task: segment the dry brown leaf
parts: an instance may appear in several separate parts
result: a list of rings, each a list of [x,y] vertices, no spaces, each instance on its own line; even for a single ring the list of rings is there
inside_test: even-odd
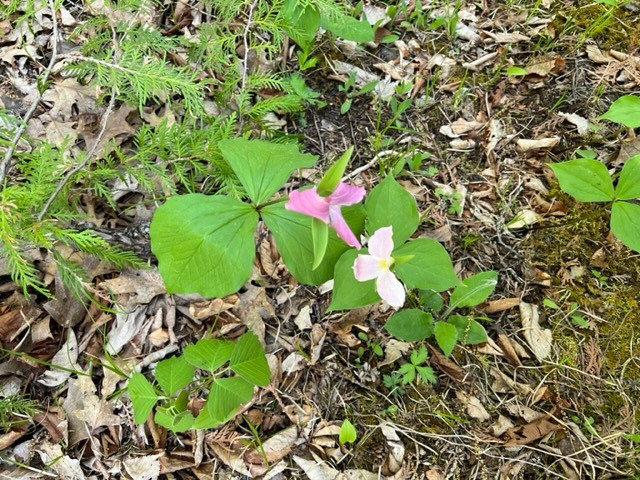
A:
[[[542,138],[533,140],[531,139],[519,139],[516,141],[517,147],[520,152],[526,152],[539,150],[544,149],[549,149],[555,147],[559,143],[560,139],[559,137],[550,137],[546,138]]]
[[[474,396],[458,390],[455,393],[457,398],[463,405],[468,415],[473,418],[477,419],[481,421],[486,421],[490,419],[491,415],[487,411],[478,398]]]
[[[465,371],[447,357],[441,353],[438,349],[427,343],[427,345],[431,353],[430,362],[432,365],[440,370],[453,380],[460,383],[464,383],[466,375]]]
[[[121,295],[118,299],[118,303],[124,306],[135,306],[149,303],[158,295],[166,293],[166,289],[157,268],[138,270],[125,269],[118,277],[101,282],[99,286],[116,295]]]
[[[520,303],[520,297],[510,297],[491,301],[481,308],[485,313],[490,314],[497,313],[503,311],[508,310],[519,305]]]
[[[550,354],[552,345],[552,334],[551,330],[541,328],[539,322],[539,313],[537,305],[521,302],[520,307],[521,320],[523,328],[523,334],[528,344],[538,361],[542,361]]]
[[[157,454],[157,455],[131,456],[128,457],[122,462],[125,469],[129,476],[134,480],[156,480],[160,474],[160,464],[159,457],[163,454]]]
[[[73,116],[72,108],[75,106],[80,113],[91,112],[95,112],[96,108],[96,101],[98,94],[98,87],[94,86],[84,86],[79,83],[73,78],[67,78],[57,82],[43,94],[43,101],[52,102],[55,104],[48,113],[52,119],[64,120],[68,120]]]
[[[525,445],[542,438],[552,432],[562,429],[562,425],[556,422],[552,417],[547,415],[547,416],[534,420],[529,423],[509,429],[504,433],[505,441],[505,446]]]
[[[78,345],[75,333],[72,329],[68,329],[67,341],[55,355],[51,360],[52,369],[45,372],[43,376],[38,381],[43,385],[50,387],[54,387],[62,384],[69,378],[73,370],[78,368],[76,364],[78,357]],[[52,366],[62,367],[65,370],[57,369]]]
[[[385,357],[383,361],[378,364],[380,367],[391,364],[403,357],[404,355],[408,354],[411,349],[412,344],[407,342],[403,342],[395,339],[390,339],[385,346]]]
[[[230,311],[241,320],[243,324],[252,330],[259,338],[264,345],[265,327],[264,320],[270,319],[275,317],[275,310],[268,297],[265,288],[248,284],[246,292],[238,293],[239,301]]]

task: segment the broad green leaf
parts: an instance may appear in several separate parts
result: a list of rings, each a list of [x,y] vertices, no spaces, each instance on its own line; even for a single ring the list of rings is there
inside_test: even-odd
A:
[[[240,405],[249,401],[253,395],[253,385],[238,377],[229,377],[216,380],[211,387],[209,398],[205,407],[209,410],[210,421],[215,425],[221,424],[227,421],[234,416],[237,410]],[[206,419],[202,419],[198,424],[204,423]]]
[[[264,221],[274,235],[278,250],[285,264],[291,273],[301,284],[320,285],[333,277],[335,265],[342,254],[350,248],[345,242],[338,237],[333,229],[329,229],[329,234],[327,247],[323,261],[317,269],[312,270],[314,257],[311,224],[311,217],[294,212],[286,210],[283,203],[277,203],[262,209],[261,213]],[[342,208],[343,215],[357,238],[364,228],[364,209],[361,204]]]
[[[255,252],[254,233],[258,220],[258,214],[251,206],[226,196],[208,196],[200,194],[190,194],[170,198],[156,210],[150,229],[151,247],[159,262],[159,270],[169,293],[198,293],[205,297],[221,297],[235,292],[249,279],[253,266]]]
[[[615,196],[617,200],[628,200],[640,198],[640,155],[636,155],[626,161],[621,172],[620,177],[615,192]]]
[[[524,76],[528,74],[527,70],[521,67],[513,66],[509,66],[506,70],[506,74],[509,76]]]
[[[320,181],[317,186],[317,191],[319,195],[324,197],[330,195],[337,187],[343,175],[354,149],[353,146],[348,148],[339,159],[335,161],[333,165],[329,168]]]
[[[419,216],[416,201],[412,194],[398,184],[392,176],[388,176],[370,192],[365,201],[365,207],[367,214],[367,230],[371,236],[381,227],[393,226],[393,239],[396,247],[405,242],[417,229],[419,222]]]
[[[311,220],[312,242],[314,254],[314,259],[312,267],[312,270],[316,270],[319,266],[324,258],[328,246],[329,228],[327,224],[316,218],[312,218]]]
[[[469,277],[462,281],[451,294],[450,303],[451,308],[458,307],[471,307],[476,306],[485,301],[491,294],[494,290],[497,284],[498,274],[494,271],[488,271],[476,274]]]
[[[376,291],[375,287],[376,279],[364,282],[359,281],[354,277],[353,265],[358,253],[355,249],[350,249],[341,256],[335,266],[335,273],[332,299],[329,307],[329,311],[348,309],[369,305],[380,301],[380,298]]]
[[[282,16],[291,24],[291,28],[284,28],[288,36],[300,46],[307,47],[312,44],[316,33],[320,26],[320,14],[314,6],[308,4],[306,7],[299,5],[297,0],[286,0],[281,11]]]
[[[247,140],[243,138],[235,138],[220,141],[218,145],[224,158],[229,164],[244,187],[249,197],[256,206],[265,202],[282,187],[293,171],[299,168],[309,168],[317,161],[315,156],[301,153],[296,145],[290,144],[277,144],[261,140]]]
[[[444,304],[441,294],[432,290],[420,290],[418,293],[418,300],[421,306],[426,309],[436,312],[440,311],[443,308]]]
[[[184,432],[192,428],[195,420],[192,414],[187,411],[178,412],[173,408],[168,408],[160,407],[156,409],[154,417],[156,423],[176,433]]]
[[[437,342],[440,348],[446,356],[449,356],[455,347],[458,337],[458,329],[452,324],[440,321],[435,323],[434,334]]]
[[[266,386],[269,384],[270,376],[270,370],[261,344],[257,336],[252,333],[248,332],[238,339],[230,357],[230,368],[245,380],[255,385]]]
[[[158,363],[154,372],[157,383],[163,390],[166,394],[171,395],[188,385],[193,379],[195,372],[194,367],[182,356],[175,356]]]
[[[473,345],[486,342],[488,338],[485,329],[481,324],[471,317],[458,315],[452,315],[447,320],[447,322],[455,326],[458,332],[458,339],[464,344],[468,344]]]
[[[196,344],[188,345],[184,352],[184,358],[192,365],[201,369],[213,372],[229,360],[235,345],[234,342],[223,340],[202,338]]]
[[[423,340],[432,336],[434,323],[433,318],[431,314],[418,309],[408,309],[397,312],[388,319],[385,325],[385,329],[396,338],[401,340],[410,342]]]
[[[350,16],[342,14],[337,14],[330,18],[325,16],[321,17],[321,26],[335,35],[344,39],[361,43],[374,41],[374,31],[370,24],[365,20],[358,20]]]
[[[145,377],[139,373],[134,373],[129,380],[127,390],[133,406],[134,414],[134,419],[137,424],[140,424],[144,423],[149,415],[158,399],[158,396],[153,387]]]
[[[209,429],[214,427],[218,424],[216,420],[212,418],[209,409],[209,399],[205,405],[200,411],[195,420],[192,426],[193,429]]]
[[[604,164],[597,160],[585,158],[580,158],[573,160],[549,165],[557,177],[562,190],[581,202],[607,202],[613,200],[614,196],[614,189],[612,180]]]
[[[357,432],[353,424],[349,420],[345,419],[342,424],[340,429],[339,436],[339,443],[343,445],[346,443],[354,443],[357,438]]]
[[[616,123],[618,123],[630,128],[635,128],[640,127],[640,97],[633,95],[626,95],[617,99],[610,107],[607,112],[599,117],[601,119],[606,119]]]
[[[458,284],[459,280],[456,275],[449,255],[444,247],[435,240],[427,238],[419,238],[408,242],[395,250],[392,256],[408,256],[412,255],[411,259],[401,264],[396,265],[395,270],[397,275],[408,288],[418,288],[427,290],[442,291],[450,288]]]
[[[628,202],[620,201],[615,201],[612,207],[610,226],[613,233],[618,239],[628,247],[637,252],[640,252],[640,205],[633,204]]]

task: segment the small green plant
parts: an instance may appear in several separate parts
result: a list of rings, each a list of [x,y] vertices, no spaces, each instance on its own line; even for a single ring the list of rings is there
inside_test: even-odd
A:
[[[364,332],[359,332],[358,337],[361,341],[365,343],[366,347],[370,350],[377,356],[383,356],[384,352],[380,344],[370,339],[368,335]],[[357,350],[356,364],[360,365],[362,363],[362,359],[366,352],[365,347],[361,346]]]
[[[342,446],[347,443],[354,443],[357,439],[357,432],[354,425],[347,419],[344,419],[340,429],[339,436],[339,442]]]
[[[432,368],[423,364],[427,361],[428,353],[426,347],[422,345],[417,349],[413,350],[409,358],[410,362],[402,364],[398,370],[398,371],[402,376],[402,384],[406,385],[416,381],[420,384],[420,381],[432,384],[436,382],[436,377]]]
[[[30,419],[36,412],[38,407],[38,403],[26,397],[17,394],[0,398],[0,433],[8,432],[10,430],[21,425],[28,423]]]
[[[581,202],[601,202],[611,205],[610,227],[613,234],[624,244],[633,250],[640,252],[640,205],[634,202],[640,199],[640,154],[626,160],[614,187],[614,180],[605,165],[596,159],[594,153],[588,150],[581,150],[577,159],[550,165],[556,176],[562,190]],[[640,96],[626,95],[616,100],[605,114],[600,117],[631,128],[640,127]]]
[[[257,337],[251,333],[246,333],[235,342],[224,340],[206,338],[186,347],[183,355],[171,357],[158,363],[154,372],[155,384],[150,383],[142,373],[134,373],[129,380],[128,391],[134,410],[134,419],[136,423],[144,423],[155,407],[154,419],[156,423],[174,432],[181,432],[191,429],[206,429],[225,423],[236,414],[238,407],[252,398],[255,386],[268,386],[270,374],[268,364],[261,345]],[[189,400],[208,390],[208,400],[196,417],[189,408]],[[196,376],[196,371],[203,373]]]
[[[443,308],[442,298],[435,292],[424,292],[420,299],[422,309],[414,308],[400,311],[389,318],[385,325],[385,329],[396,338],[406,341],[420,341],[434,337],[438,345],[447,356],[451,354],[455,346],[459,343],[472,345],[487,342],[487,335],[485,329],[473,314],[452,314],[457,309],[474,307],[482,303],[491,295],[497,284],[497,273],[493,271],[487,271],[470,276],[457,285],[451,294],[448,308],[440,313]]]

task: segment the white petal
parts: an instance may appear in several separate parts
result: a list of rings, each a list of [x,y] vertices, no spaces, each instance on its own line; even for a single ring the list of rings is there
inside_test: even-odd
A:
[[[368,247],[369,253],[376,257],[384,259],[390,258],[394,247],[393,240],[393,230],[391,226],[378,229],[370,238],[368,242]]]
[[[394,273],[389,270],[384,270],[379,276],[376,283],[376,289],[381,298],[394,308],[397,309],[401,308],[404,304],[405,300],[405,291],[404,287],[394,274]]]
[[[378,277],[382,272],[380,261],[375,257],[368,255],[358,255],[354,262],[353,268],[355,277],[358,281],[364,282]]]

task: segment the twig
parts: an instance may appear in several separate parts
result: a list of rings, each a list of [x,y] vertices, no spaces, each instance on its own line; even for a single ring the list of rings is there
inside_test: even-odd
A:
[[[257,0],[253,0],[249,7],[248,17],[242,37],[244,50],[242,68],[242,72],[240,94],[245,90],[248,73],[248,62],[249,50],[248,37],[252,22],[253,13],[257,2]],[[238,130],[241,131],[244,123],[244,117],[239,113],[239,123]],[[238,109],[241,110],[241,105],[238,105]]]
[[[372,167],[383,157],[394,155],[398,155],[398,152],[391,150],[386,150],[380,152],[374,156],[374,158],[366,164],[358,168],[357,168],[341,179],[343,182],[355,178],[356,176]]]
[[[85,157],[77,166],[68,172],[62,179],[41,210],[37,217],[38,221],[41,221],[53,202],[57,196],[67,183],[71,177],[84,168],[93,156],[105,133],[109,117],[114,107],[116,95],[115,87],[111,92],[111,98],[109,104],[102,117],[100,130],[94,144]]]
[[[42,98],[43,93],[38,89],[37,96],[30,106],[23,118],[21,124],[18,128],[0,164],[0,189],[2,189],[5,179],[9,172],[11,167],[11,159],[16,148],[25,130],[30,119],[34,113]],[[57,60],[58,54],[58,26],[56,16],[56,12],[54,0],[49,0],[49,6],[52,13],[52,24],[53,28],[52,39],[52,54],[48,65],[39,82],[42,86],[46,83]]]

